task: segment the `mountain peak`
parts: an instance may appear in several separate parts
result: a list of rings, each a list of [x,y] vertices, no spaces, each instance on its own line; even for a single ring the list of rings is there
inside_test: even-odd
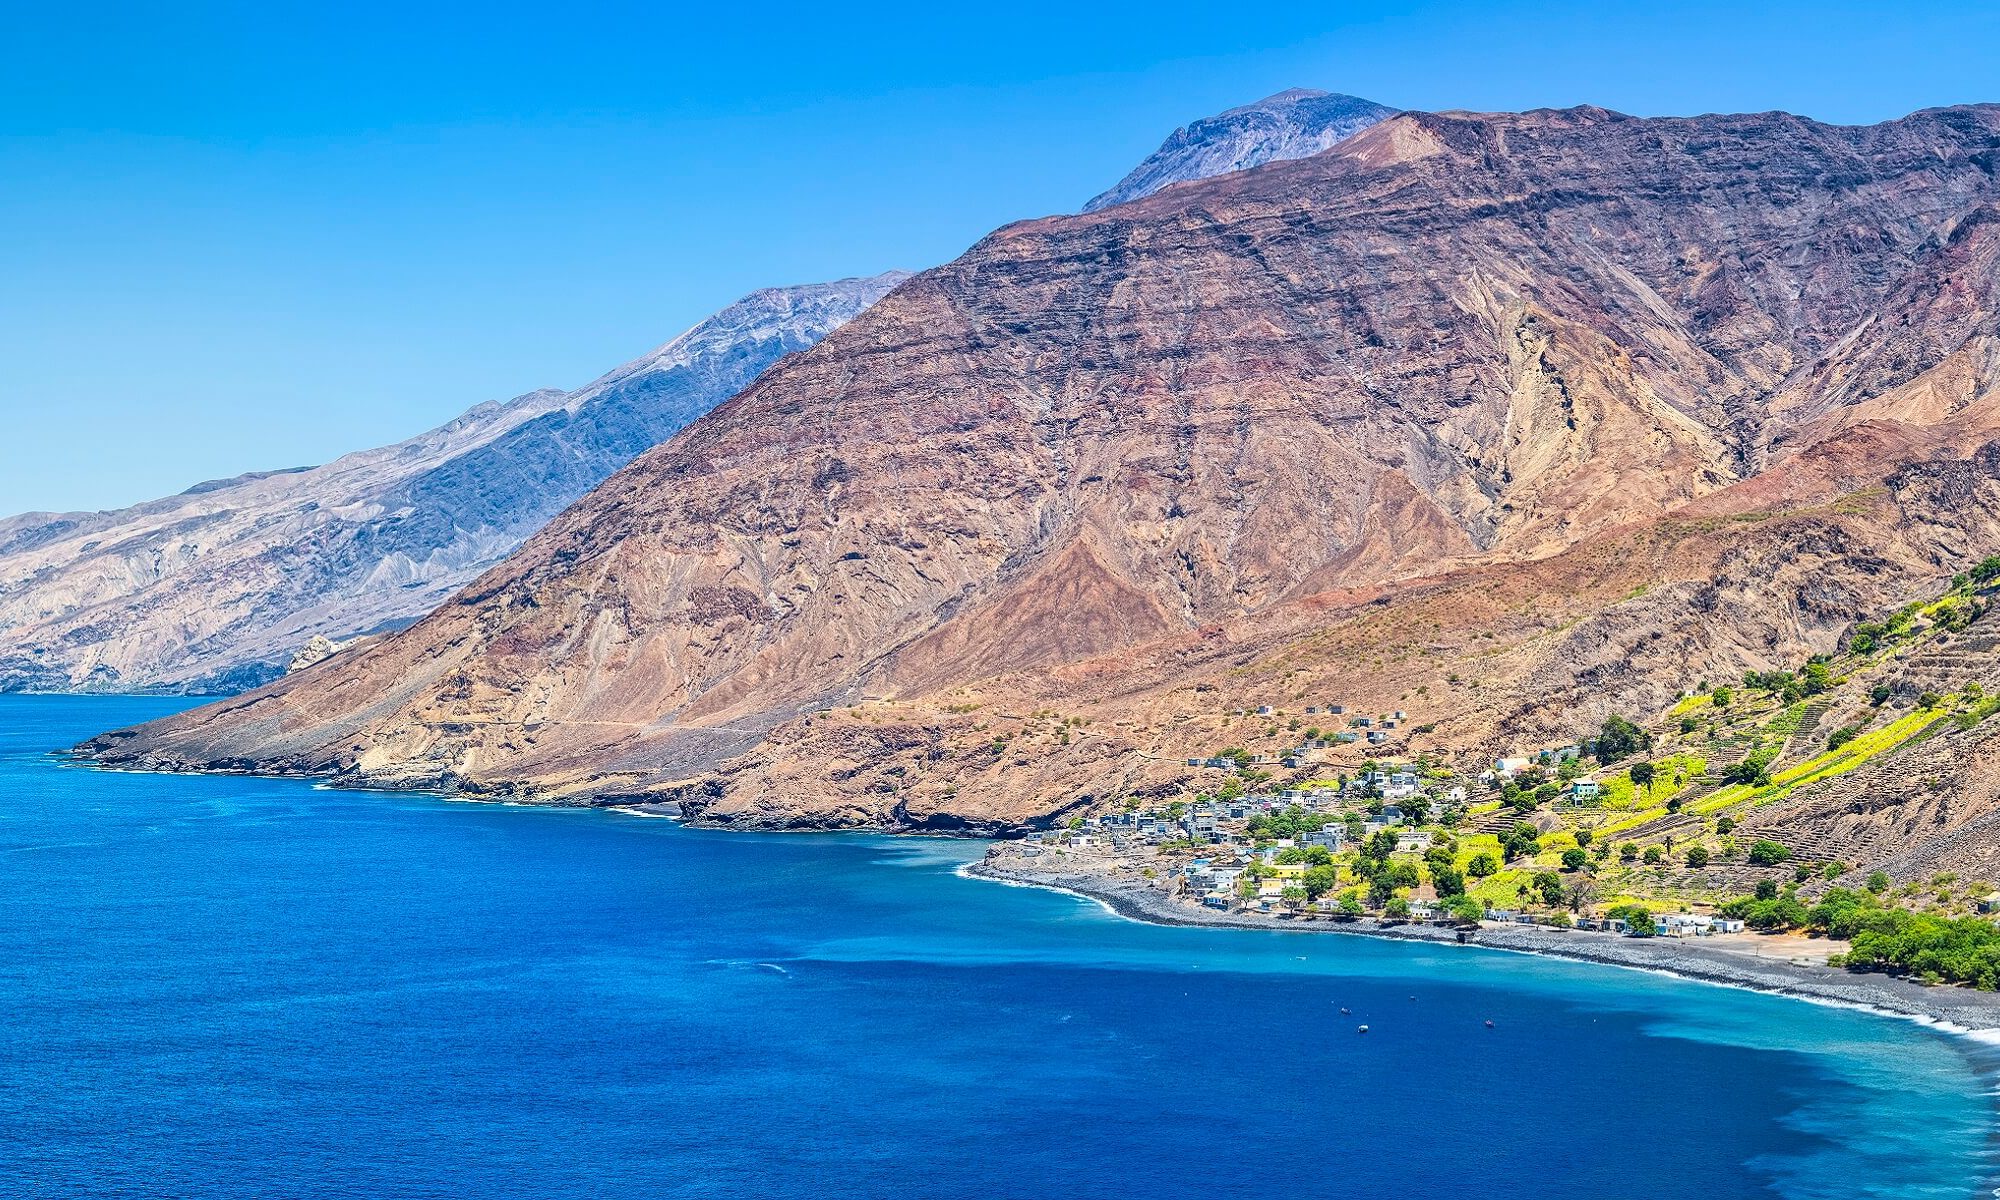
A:
[[[1311,156],[1398,111],[1359,97],[1295,87],[1194,122],[1174,131],[1159,148],[1112,188],[1089,201],[1082,211],[1091,212],[1146,197],[1169,185],[1247,169],[1269,162]]]

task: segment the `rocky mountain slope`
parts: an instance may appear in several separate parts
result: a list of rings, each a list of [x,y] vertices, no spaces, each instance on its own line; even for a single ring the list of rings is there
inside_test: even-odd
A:
[[[311,638],[338,641],[407,624],[497,562],[548,519],[641,453],[741,389],[783,355],[807,349],[906,277],[894,272],[872,278],[754,292],[654,351],[574,392],[541,391],[474,409],[449,424],[393,446],[355,453],[318,468],[253,474],[201,485],[181,495],[111,513],[23,515],[0,522],[0,690],[234,690],[272,679]]]
[[[1267,732],[1242,709],[1339,695],[1365,710],[1404,706],[1421,725],[1398,747],[1464,754],[1587,730],[1609,710],[1653,711],[1698,678],[1794,664],[2000,546],[2000,458],[1990,217],[2000,200],[2000,107],[1933,110],[1874,127],[1829,127],[1782,114],[1643,120],[1591,108],[1518,114],[1398,114],[1316,156],[1222,176],[1097,213],[1011,225],[893,295],[618,474],[421,623],[248,696],[98,741],[89,749],[112,763],[327,774],[351,782],[579,800],[671,799],[713,823],[989,830],[1047,821],[1110,796],[1172,791],[1188,780],[1185,755]]]
[[[1395,110],[1360,98],[1307,89],[1291,89],[1189,124],[1170,135],[1157,151],[1128,173],[1118,184],[1087,202],[1085,213],[1147,197],[1172,184],[1199,180],[1276,161],[1308,157],[1394,114]]]

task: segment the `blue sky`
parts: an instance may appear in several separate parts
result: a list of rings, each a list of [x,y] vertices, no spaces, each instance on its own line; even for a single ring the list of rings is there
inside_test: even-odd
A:
[[[239,471],[302,464],[410,435],[483,400],[584,382],[755,287],[939,264],[1006,220],[1075,209],[1187,120],[1294,85],[1349,92],[1401,107],[1506,109],[1591,103],[1647,115],[1781,108],[1836,122],[1873,122],[1932,105],[2000,99],[2000,11],[1975,4],[1580,4],[1286,4],[718,5],[694,13],[671,5],[221,5],[4,6],[0,35],[0,513],[124,504]]]

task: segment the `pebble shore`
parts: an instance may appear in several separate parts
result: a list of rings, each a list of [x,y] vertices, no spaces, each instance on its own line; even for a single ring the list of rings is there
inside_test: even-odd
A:
[[[1933,987],[1884,974],[1852,972],[1794,960],[1787,947],[1809,950],[1803,939],[1771,935],[1768,953],[1711,945],[1708,938],[1635,938],[1611,934],[1487,922],[1471,935],[1471,946],[1545,955],[1669,974],[1678,977],[1909,1017],[2000,1045],[2000,994],[1948,986]],[[1154,882],[1129,872],[1071,857],[1059,862],[1023,856],[1000,844],[985,859],[964,869],[967,875],[1070,892],[1094,899],[1126,918],[1161,924],[1247,928],[1303,933],[1325,933],[1458,943],[1461,931],[1454,926],[1414,923],[1387,923],[1367,917],[1353,920],[1287,918],[1213,909],[1170,896]]]

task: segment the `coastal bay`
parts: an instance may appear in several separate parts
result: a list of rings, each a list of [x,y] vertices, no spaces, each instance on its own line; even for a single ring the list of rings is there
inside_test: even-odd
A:
[[[878,1196],[920,1180],[933,1196],[1266,1194],[1275,1187],[1366,1197],[1454,1194],[1472,1172],[1487,1196],[1974,1198],[1992,1187],[1993,1077],[1982,1043],[1902,1020],[1588,964],[1388,938],[1301,938],[1270,930],[1138,924],[1074,897],[962,878],[987,845],[941,839],[713,832],[628,814],[321,789],[299,780],[99,772],[49,756],[84,730],[171,709],[181,700],[13,696],[0,703],[0,1000],[13,1016],[0,1030],[0,1188],[17,1195],[338,1196]]]

